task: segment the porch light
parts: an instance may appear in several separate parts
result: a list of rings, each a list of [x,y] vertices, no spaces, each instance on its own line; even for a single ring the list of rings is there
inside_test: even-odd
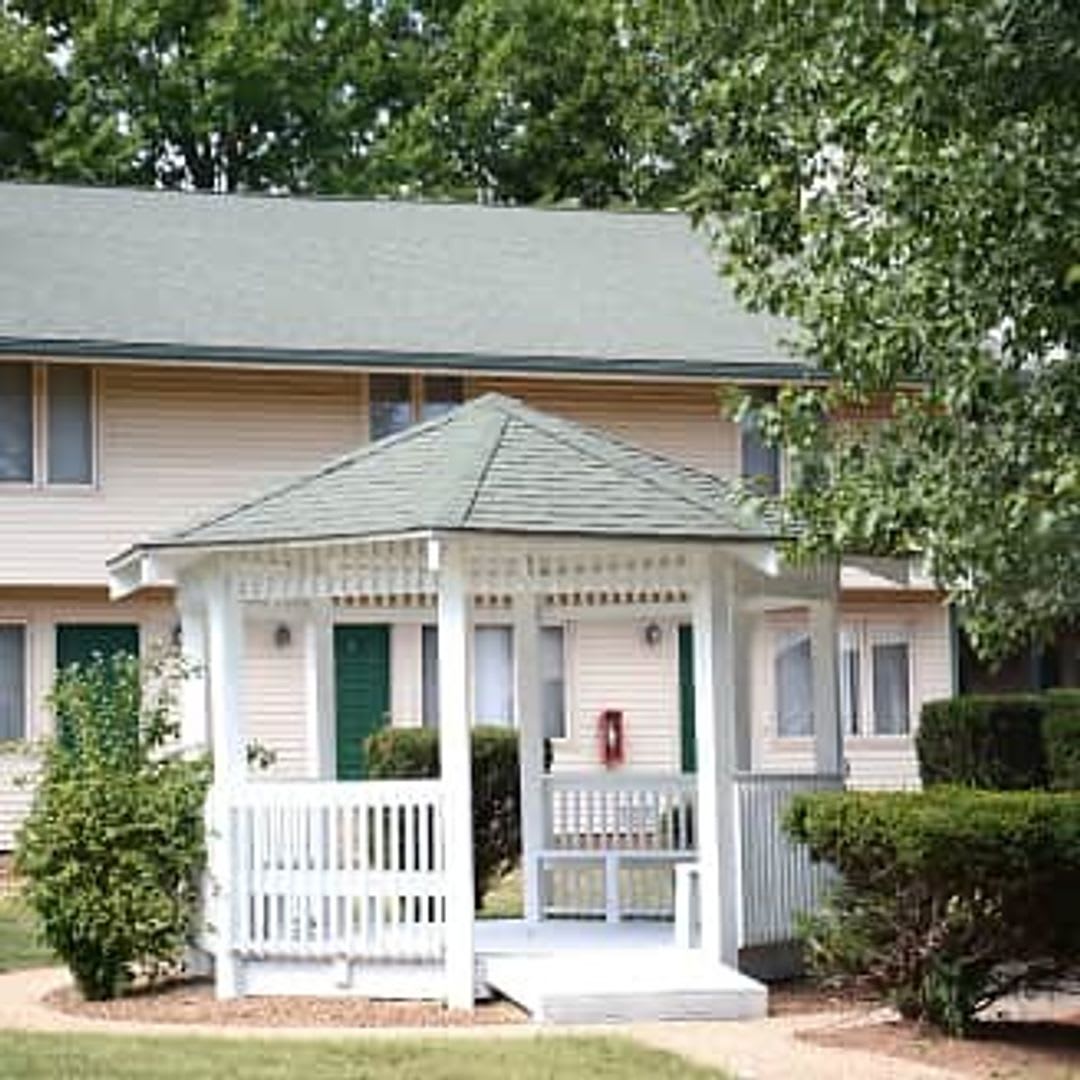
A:
[[[274,643],[277,648],[282,649],[286,648],[291,644],[292,638],[291,629],[288,624],[280,623],[275,629],[273,637]]]
[[[650,647],[655,647],[660,643],[662,636],[662,628],[657,622],[651,621],[645,626],[643,636],[645,643]]]

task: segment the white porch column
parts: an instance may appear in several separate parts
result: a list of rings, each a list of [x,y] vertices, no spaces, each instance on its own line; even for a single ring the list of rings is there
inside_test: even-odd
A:
[[[240,972],[234,948],[235,837],[229,797],[231,789],[245,782],[247,772],[242,693],[244,647],[242,608],[230,590],[228,580],[219,576],[207,591],[207,629],[209,694],[211,710],[211,748],[214,760],[214,786],[209,803],[210,869],[213,887],[207,915],[212,926],[216,996],[221,1000],[236,997],[240,991]]]
[[[519,594],[514,600],[515,697],[518,731],[521,807],[521,825],[524,902],[524,914],[527,922],[538,922],[542,916],[541,869],[536,854],[546,845],[543,779],[543,724],[540,667],[539,599],[533,594]]]
[[[333,633],[333,604],[329,601],[313,601],[310,605],[304,622],[306,745],[307,773],[310,778],[316,780],[334,779],[336,772]]]
[[[207,668],[207,641],[205,612],[194,604],[182,600],[180,606],[181,652],[188,669],[180,690],[181,701],[180,742],[184,751],[193,752],[208,750],[210,739]]]
[[[838,625],[836,601],[830,600],[811,602],[809,615],[813,677],[813,706],[815,742],[815,770],[818,774],[839,775],[843,774],[843,737],[839,707]]]
[[[453,543],[441,545],[439,567],[438,614],[439,736],[441,771],[445,803],[446,861],[446,959],[448,1004],[455,1008],[473,1008],[475,998],[474,947],[474,898],[470,703],[469,699],[471,636],[470,599],[462,549]]]
[[[715,552],[706,557],[702,579],[694,590],[693,607],[698,803],[698,858],[700,874],[701,946],[706,956],[732,966],[737,964],[739,925],[742,895],[738,837],[738,822],[734,773],[736,758],[735,616],[734,573],[729,559]]]

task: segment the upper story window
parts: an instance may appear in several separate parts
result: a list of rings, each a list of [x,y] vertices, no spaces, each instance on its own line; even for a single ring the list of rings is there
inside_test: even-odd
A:
[[[743,479],[753,483],[757,489],[766,494],[777,495],[781,489],[782,456],[780,447],[766,442],[757,416],[752,410],[743,420],[740,426],[740,474]],[[754,396],[764,403],[773,399],[775,395],[771,393],[763,393]]]
[[[0,483],[67,485],[91,485],[94,481],[95,466],[94,397],[94,374],[91,368],[77,365],[12,363],[4,362],[0,364]]]
[[[462,402],[464,397],[463,378],[455,376],[426,376],[397,373],[375,373],[369,377],[369,402],[370,436],[373,441],[400,432],[415,422],[432,419],[443,414]]]

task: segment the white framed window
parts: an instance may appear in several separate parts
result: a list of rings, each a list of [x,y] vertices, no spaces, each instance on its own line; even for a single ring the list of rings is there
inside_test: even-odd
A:
[[[514,726],[513,632],[511,626],[477,626],[474,631],[473,676],[473,716],[475,724],[508,727]]]
[[[376,441],[404,430],[416,422],[434,419],[460,404],[464,399],[464,381],[460,376],[440,375],[425,376],[417,374],[380,372],[369,375],[369,423],[371,440]]]
[[[846,624],[841,628],[839,644],[839,710],[843,733],[849,737],[905,737],[911,735],[914,694],[914,652],[910,628],[900,625],[883,625],[870,619]],[[772,660],[775,733],[781,738],[806,737],[814,733],[812,650],[808,631],[801,629],[785,629],[774,632]]]
[[[563,626],[545,626],[540,630],[541,705],[543,718],[543,737],[554,740],[569,739],[566,681],[565,646],[565,634]]]
[[[40,364],[0,361],[0,484],[86,487],[94,484],[96,477],[97,410],[96,377],[94,369],[84,365],[64,364]]]
[[[813,732],[813,685],[810,635],[804,630],[789,630],[778,634],[773,662],[777,734],[782,737],[810,736]]]
[[[25,740],[27,734],[27,658],[25,625],[17,623],[0,623],[0,742]]]

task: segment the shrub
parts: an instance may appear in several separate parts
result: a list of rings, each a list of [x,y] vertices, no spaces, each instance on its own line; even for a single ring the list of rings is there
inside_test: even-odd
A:
[[[1039,788],[1047,785],[1047,764],[1043,744],[1042,725],[1046,707],[1044,698],[1033,695],[1001,695],[997,696],[967,696],[926,703],[923,707],[916,742],[922,782],[927,787],[939,784],[955,784],[999,790]]]
[[[818,972],[860,975],[891,996],[903,1016],[926,1020],[955,1035],[967,1032],[978,1010],[1013,990],[1058,986],[1080,967],[1080,908],[1075,899],[1080,889],[1080,795],[1039,792],[992,792],[943,787],[920,793],[824,793],[797,797],[786,820],[790,835],[808,844],[813,857],[833,863],[843,880],[831,903],[811,921],[807,931],[809,959]]]
[[[1051,787],[1060,790],[1080,790],[1080,690],[1054,690],[1046,695],[1046,714],[1043,724],[1043,736]]]
[[[92,1001],[114,997],[139,970],[153,978],[178,962],[194,928],[198,899],[198,875],[205,862],[203,808],[209,777],[209,763],[166,756],[163,748],[176,732],[171,719],[179,661],[161,659],[142,669],[135,659],[119,655],[66,669],[59,676],[50,700],[63,736],[47,747],[43,772],[29,816],[21,832],[16,865],[27,880],[26,896],[39,918],[45,941],[69,967],[81,992]]]
[[[496,877],[515,863],[521,855],[520,816],[520,790],[517,733],[502,728],[478,727],[472,731],[472,763],[475,889],[477,907]],[[439,751],[437,730],[387,727],[369,737],[366,746],[369,774],[372,778],[393,779],[437,778],[439,774]]]

